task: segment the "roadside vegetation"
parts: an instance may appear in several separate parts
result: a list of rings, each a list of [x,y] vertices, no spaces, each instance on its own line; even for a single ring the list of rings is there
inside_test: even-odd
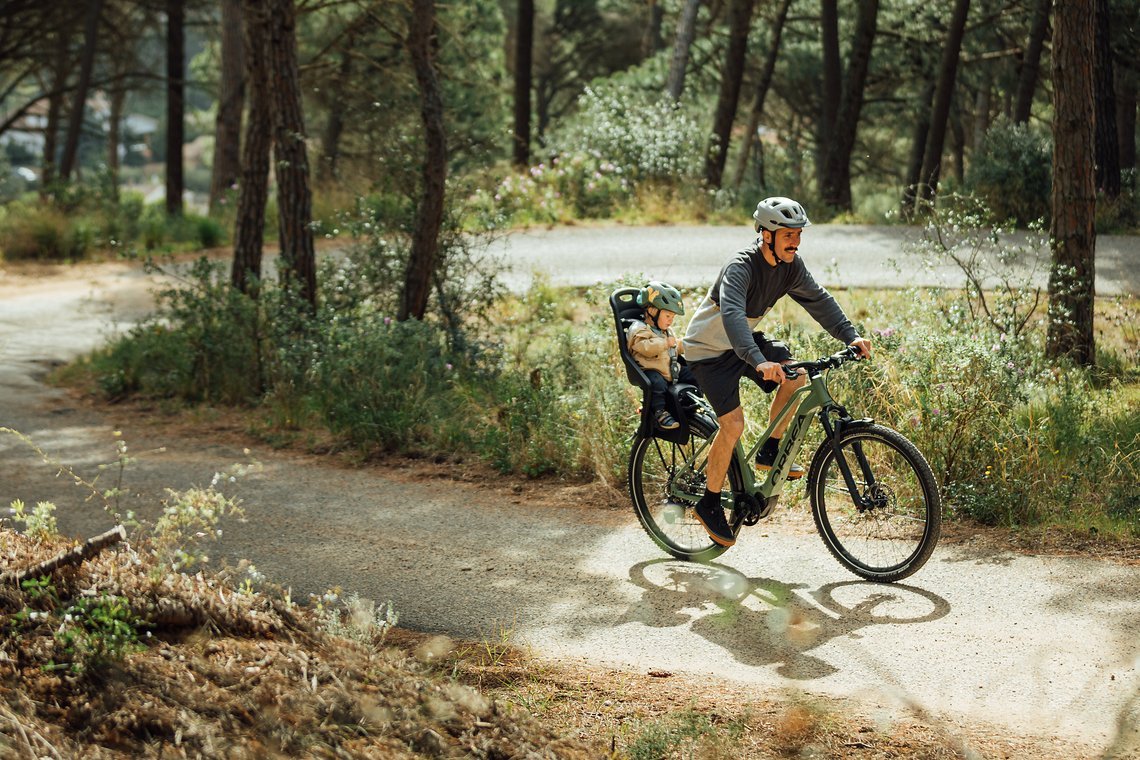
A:
[[[792,694],[734,699],[703,682],[667,673],[582,672],[537,662],[506,638],[461,641],[393,628],[393,615],[365,600],[328,594],[311,604],[298,604],[247,566],[186,574],[161,561],[152,541],[136,538],[127,549],[107,550],[85,563],[5,588],[0,598],[5,620],[0,640],[0,686],[10,695],[0,709],[0,732],[12,757],[156,758],[174,756],[253,758],[266,756],[392,758],[528,757],[567,760],[646,760],[677,757],[774,758],[802,756],[844,758],[857,745],[863,757],[961,758],[964,747],[990,756],[989,747],[1018,747],[1029,757],[1072,757],[1071,750],[1026,739],[996,741],[980,730],[964,733],[917,710],[877,719]],[[71,542],[40,530],[17,532],[10,526],[0,529],[1,570],[8,572],[71,548]]]
[[[640,284],[643,274],[585,289],[557,289],[538,281],[523,295],[506,294],[496,284],[494,262],[484,260],[466,236],[456,234],[448,253],[452,278],[440,284],[443,319],[395,320],[399,240],[360,222],[356,244],[345,257],[326,260],[318,312],[301,321],[288,299],[268,280],[256,301],[232,289],[217,265],[203,259],[184,271],[183,281],[164,293],[156,316],[75,366],[68,375],[108,400],[159,399],[171,410],[200,403],[245,408],[251,433],[274,445],[310,447],[367,460],[392,454],[480,462],[509,477],[592,480],[623,492],[629,437],[641,398],[624,380],[606,297],[621,284]],[[942,487],[949,519],[1035,533],[1059,529],[1068,534],[1131,542],[1140,537],[1140,306],[1134,297],[1097,300],[1098,366],[1087,368],[1046,360],[1044,355],[1045,297],[1012,268],[1042,243],[1036,236],[993,227],[972,200],[931,220],[923,245],[899,265],[920,266],[924,259],[954,260],[962,270],[962,289],[842,292],[837,297],[878,348],[875,359],[835,373],[836,395],[857,414],[876,417],[901,430],[927,455]],[[825,355],[837,347],[796,305],[781,303],[766,324],[802,356]],[[767,398],[745,392],[749,420],[765,419]],[[692,289],[683,294],[694,305],[704,293]]]

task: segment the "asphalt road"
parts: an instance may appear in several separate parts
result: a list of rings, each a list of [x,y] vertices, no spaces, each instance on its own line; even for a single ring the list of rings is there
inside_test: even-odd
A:
[[[748,245],[755,236],[748,225],[735,226],[579,227],[528,230],[497,241],[491,251],[512,269],[507,282],[516,292],[527,288],[537,273],[554,284],[583,285],[614,282],[624,275],[644,275],[646,279],[658,279],[679,287],[708,287],[730,254]],[[950,261],[931,261],[914,249],[922,234],[919,228],[820,224],[805,230],[800,251],[816,279],[827,287],[905,287],[913,285],[936,285],[960,287],[964,281],[959,271]],[[1096,238],[1097,295],[1140,294],[1140,237],[1103,235]],[[1050,253],[1036,248],[1036,256],[1026,256],[1014,270],[1017,276],[1042,287],[1047,283]],[[1012,241],[1022,243],[1024,236],[1015,236]]]
[[[1095,559],[1030,557],[963,546],[941,546],[925,568],[902,585],[882,586],[857,581],[834,562],[819,539],[802,525],[803,505],[787,494],[776,519],[746,530],[739,544],[710,566],[669,562],[642,533],[631,511],[598,509],[570,490],[559,504],[537,508],[505,483],[476,487],[448,482],[407,481],[379,468],[346,469],[327,460],[253,448],[262,469],[236,484],[248,521],[228,523],[211,553],[217,558],[247,558],[300,599],[338,586],[377,601],[392,601],[403,625],[429,631],[529,644],[539,655],[635,669],[696,673],[730,679],[764,694],[774,690],[843,697],[884,721],[918,705],[950,732],[965,724],[1074,744],[1073,757],[1097,757],[1115,742],[1140,751],[1140,620],[1135,600],[1140,568]],[[116,479],[114,430],[121,431],[137,461],[125,473],[125,507],[154,516],[165,489],[207,484],[217,470],[247,458],[238,444],[206,437],[187,438],[134,420],[122,409],[89,409],[41,383],[45,369],[100,344],[107,334],[147,311],[146,281],[138,272],[117,265],[74,270],[36,281],[0,275],[0,423],[28,435],[51,456],[106,486]],[[108,517],[78,488],[12,436],[0,436],[0,498],[56,502],[61,528],[74,535],[91,535],[108,527]]]

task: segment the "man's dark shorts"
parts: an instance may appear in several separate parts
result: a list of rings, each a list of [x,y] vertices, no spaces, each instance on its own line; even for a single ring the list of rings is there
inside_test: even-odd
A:
[[[747,377],[757,384],[766,394],[778,388],[778,383],[766,380],[757,372],[755,367],[740,359],[736,352],[729,350],[717,357],[688,363],[698,381],[699,385],[718,417],[734,410],[740,406],[739,384],[742,377]],[[792,353],[783,342],[770,340],[760,332],[754,332],[753,336],[755,343],[768,361],[783,362],[792,359]]]

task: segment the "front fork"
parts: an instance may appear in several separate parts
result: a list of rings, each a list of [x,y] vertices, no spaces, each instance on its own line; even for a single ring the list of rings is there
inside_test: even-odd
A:
[[[818,414],[825,433],[826,439],[833,449],[836,463],[855,506],[860,512],[878,506],[873,496],[877,491],[875,478],[869,463],[864,453],[861,442],[856,441],[852,443],[851,448],[862,476],[864,488],[860,489],[847,459],[840,449],[840,440],[845,431],[853,426],[870,424],[870,419],[853,420],[843,406],[837,404],[823,409]],[[835,418],[834,424],[831,417]]]

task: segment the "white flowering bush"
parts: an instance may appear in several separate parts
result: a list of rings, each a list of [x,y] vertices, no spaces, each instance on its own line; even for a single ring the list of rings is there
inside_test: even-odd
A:
[[[478,211],[478,218],[500,224],[548,224],[575,218],[609,218],[624,207],[637,203],[639,188],[651,187],[660,192],[683,187],[701,175],[707,137],[699,120],[679,105],[655,92],[622,85],[587,88],[578,101],[578,113],[560,130],[548,136],[546,158],[523,171],[507,175],[490,188],[477,191],[470,200],[471,208]]]
[[[34,540],[45,540],[55,537],[58,531],[56,518],[54,514],[56,507],[53,503],[40,501],[29,511],[22,500],[16,499],[10,503],[10,513],[13,520],[23,522],[25,527],[25,534]]]
[[[1047,299],[1041,286],[1034,283],[1043,279],[1042,270],[1048,263],[1041,253],[1049,250],[1048,235],[1039,221],[1031,222],[1027,231],[1019,232],[1007,223],[992,221],[1002,219],[983,202],[967,196],[950,195],[942,197],[938,208],[932,208],[926,217],[922,236],[911,245],[913,254],[920,257],[925,268],[936,268],[948,262],[954,263],[961,275],[962,287],[953,291],[960,296],[941,308],[942,316],[950,323],[972,329],[979,323],[1008,339],[1020,339],[1041,321],[1039,309]]]
[[[599,163],[612,165],[615,171],[636,181],[655,179],[678,182],[701,176],[708,135],[700,122],[684,109],[659,93],[636,89],[626,86],[586,88],[578,103],[579,111],[563,131],[551,136],[551,145],[559,154],[594,157]]]
[[[151,545],[160,567],[178,571],[187,571],[209,559],[201,545],[203,539],[220,537],[222,532],[218,525],[224,517],[243,517],[239,499],[224,493],[221,489],[257,468],[257,463],[233,465],[225,471],[216,473],[207,488],[194,487],[181,491],[168,489],[161,516],[156,520],[151,530]]]

